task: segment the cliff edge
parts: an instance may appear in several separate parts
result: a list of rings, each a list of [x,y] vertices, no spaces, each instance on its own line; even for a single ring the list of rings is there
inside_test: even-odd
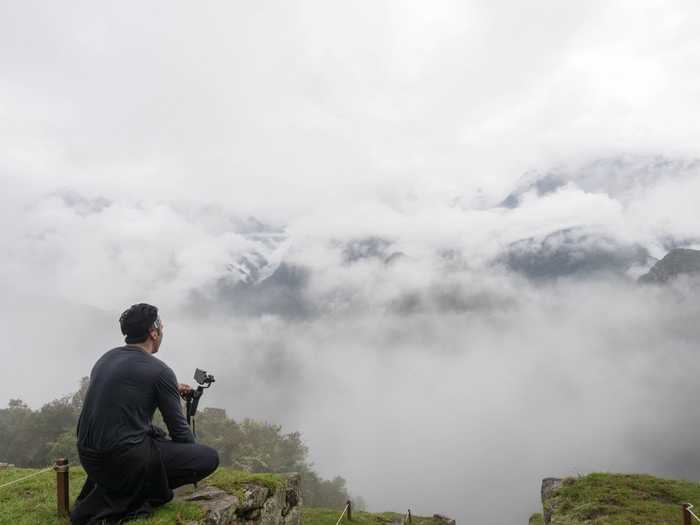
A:
[[[543,510],[542,514],[533,514],[530,519],[530,524],[541,523],[548,525],[665,525],[682,522],[682,502],[700,506],[700,483],[659,478],[643,474],[625,474],[593,473],[586,476],[562,478],[546,478],[542,480],[541,493]]]

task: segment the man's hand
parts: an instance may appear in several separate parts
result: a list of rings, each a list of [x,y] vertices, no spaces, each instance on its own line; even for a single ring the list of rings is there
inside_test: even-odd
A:
[[[186,397],[187,394],[193,390],[191,386],[186,384],[178,384],[178,390],[180,394],[183,398]]]

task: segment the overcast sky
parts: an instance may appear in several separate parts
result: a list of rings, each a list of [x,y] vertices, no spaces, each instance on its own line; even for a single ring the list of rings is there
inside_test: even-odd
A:
[[[669,291],[641,289],[633,281],[671,246],[700,247],[700,142],[700,6],[695,1],[565,2],[153,2],[0,2],[0,240],[0,323],[4,336],[0,406],[17,396],[36,406],[73,390],[100,354],[120,341],[115,319],[128,304],[148,300],[160,306],[168,331],[161,356],[184,381],[198,365],[218,376],[208,401],[235,416],[268,419],[302,432],[322,476],[342,475],[373,509],[452,514],[462,523],[501,523],[492,508],[502,506],[509,523],[523,523],[538,508],[540,478],[606,470],[643,471],[678,477],[700,478],[700,457],[693,448],[696,363],[698,302],[687,283]],[[512,243],[564,231],[584,231],[577,242],[646,251],[623,275],[534,284],[496,263]],[[265,258],[264,278],[283,262],[299,270],[297,285],[275,282],[241,292],[234,266],[253,252]],[[349,244],[370,237],[382,239],[380,256],[348,262]],[[530,182],[553,171],[567,180],[553,193],[528,192]],[[521,204],[513,210],[497,206],[512,192],[520,192]],[[382,259],[394,252],[405,256],[389,266]]]
[[[451,195],[478,187],[497,193],[524,171],[553,161],[622,150],[696,154],[699,125],[696,119],[700,73],[694,66],[700,52],[697,34],[698,5],[694,2],[530,2],[526,5],[513,2],[267,2],[194,5],[172,2],[142,4],[86,2],[63,5],[29,1],[19,4],[3,1],[1,25],[3,173],[37,186],[76,186],[95,194],[113,193],[201,198],[281,215],[300,214],[319,200],[340,205],[375,196],[378,190],[404,191],[413,185],[423,192]]]

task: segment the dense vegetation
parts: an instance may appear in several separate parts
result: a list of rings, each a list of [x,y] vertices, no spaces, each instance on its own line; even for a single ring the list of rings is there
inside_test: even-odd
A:
[[[279,425],[247,419],[237,422],[227,416],[225,410],[216,408],[202,408],[197,415],[198,440],[217,449],[220,455],[221,465],[253,472],[297,472],[301,474],[305,503],[312,506],[342,507],[349,496],[345,481],[340,475],[330,480],[323,480],[313,469],[308,457],[308,449],[303,443],[299,432],[283,433]],[[18,399],[10,400],[7,409],[0,409],[0,462],[12,463],[20,467],[37,467],[48,466],[57,457],[67,457],[73,465],[78,464],[75,436],[76,423],[87,388],[87,378],[83,378],[80,388],[76,393],[54,400],[35,411]],[[353,498],[357,509],[363,508],[362,498]]]

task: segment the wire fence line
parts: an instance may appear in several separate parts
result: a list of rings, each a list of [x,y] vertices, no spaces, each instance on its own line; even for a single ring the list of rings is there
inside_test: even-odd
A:
[[[691,516],[697,521],[700,522],[700,519],[691,509],[695,506],[689,503],[685,503],[687,504],[683,504],[684,512],[686,512]]]
[[[348,503],[343,510],[343,511],[338,519],[336,523],[336,525],[339,525],[340,522],[347,511],[350,504]]]
[[[27,476],[8,482],[4,484],[0,485],[0,489],[2,489],[9,486],[29,479],[49,471],[54,469],[54,466],[51,466],[31,474]]]

